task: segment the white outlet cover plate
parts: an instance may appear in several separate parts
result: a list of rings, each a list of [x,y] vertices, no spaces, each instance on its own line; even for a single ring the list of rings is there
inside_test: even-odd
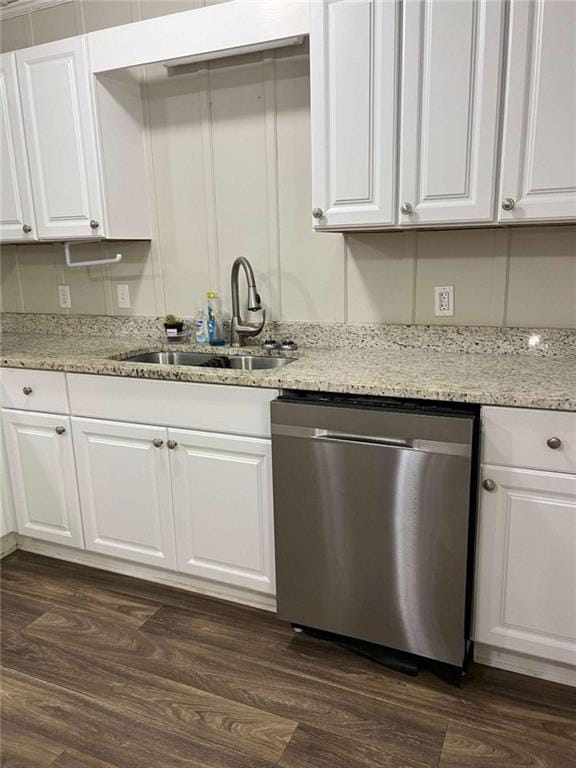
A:
[[[59,304],[61,308],[71,308],[71,300],[70,289],[68,285],[62,284],[58,286]]]
[[[117,298],[118,308],[123,308],[127,309],[131,307],[129,287],[127,284],[117,284]]]
[[[435,316],[454,316],[454,286],[438,286],[434,288],[435,296]]]

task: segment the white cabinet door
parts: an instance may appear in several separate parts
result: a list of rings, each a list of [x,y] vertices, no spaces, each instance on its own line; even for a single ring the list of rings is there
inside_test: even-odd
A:
[[[574,146],[576,129],[576,3],[570,0],[513,0],[511,8],[500,193],[500,218],[501,222],[560,221],[576,219],[576,154]]]
[[[271,445],[269,440],[189,431],[169,430],[171,462],[179,570],[197,576],[270,594],[274,593],[273,520],[271,481]]]
[[[35,225],[27,155],[21,111],[16,70],[15,54],[9,53],[0,55],[0,237],[2,241],[15,242],[35,239]]]
[[[3,410],[2,414],[11,483],[18,530],[20,534],[59,544],[80,548],[84,546],[69,417],[49,414]]]
[[[495,177],[497,166],[498,127],[503,25],[503,3],[498,0],[408,0],[404,2],[400,174],[400,222],[402,226],[424,226],[430,224],[488,222],[495,216]]]
[[[4,432],[0,428],[0,538],[12,532],[16,531],[16,526],[13,509],[12,495],[4,436]]]
[[[390,226],[395,223],[397,73],[399,4],[393,0],[327,0],[310,4],[311,20],[310,54],[311,82],[312,157],[314,225],[317,229]]]
[[[497,467],[484,465],[483,476],[497,483],[494,491],[481,490],[477,570],[474,640],[491,646],[569,664],[576,664],[576,475]]]
[[[69,238],[106,235],[102,217],[102,206],[93,109],[85,38],[75,37],[25,49],[16,53],[25,130],[30,163],[38,236],[45,239]]]
[[[166,447],[166,432],[165,428],[96,420],[72,418],[78,477],[87,550],[171,569],[176,565],[168,451]]]

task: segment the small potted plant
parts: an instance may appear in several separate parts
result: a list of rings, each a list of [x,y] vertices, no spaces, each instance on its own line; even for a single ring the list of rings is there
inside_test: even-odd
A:
[[[166,333],[168,337],[175,336],[178,334],[182,333],[184,324],[182,319],[178,318],[172,314],[167,314],[164,320],[164,326]]]

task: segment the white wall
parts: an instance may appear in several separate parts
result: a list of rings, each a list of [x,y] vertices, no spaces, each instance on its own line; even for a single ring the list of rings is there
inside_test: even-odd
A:
[[[3,310],[59,313],[57,287],[60,282],[70,284],[73,313],[106,314],[193,314],[201,296],[209,287],[221,291],[227,303],[230,264],[237,255],[246,255],[255,266],[260,288],[273,317],[288,320],[361,321],[576,327],[576,227],[557,227],[353,235],[314,234],[311,229],[308,56],[302,48],[213,63],[207,71],[191,67],[187,74],[169,78],[163,67],[147,67],[145,98],[149,117],[150,155],[157,234],[152,244],[122,244],[125,257],[121,265],[83,270],[64,269],[61,247],[46,245],[3,248],[1,259]],[[203,5],[202,0],[78,0],[1,22],[3,51],[141,18]],[[433,317],[433,286],[454,284],[456,311],[454,318]],[[133,308],[120,311],[115,304],[117,283],[129,284]],[[102,252],[114,246],[84,246]]]

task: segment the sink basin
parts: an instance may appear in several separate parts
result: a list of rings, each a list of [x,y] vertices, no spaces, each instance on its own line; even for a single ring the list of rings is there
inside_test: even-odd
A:
[[[279,368],[293,361],[291,359],[279,357],[270,357],[246,355],[244,356],[229,356],[230,369],[254,370],[269,369]]]
[[[143,353],[124,358],[122,362],[133,362],[152,363],[164,365],[182,365],[197,366],[201,365],[215,356],[210,354],[189,352],[150,352],[148,353]]]
[[[149,352],[123,358],[122,362],[148,363],[164,365],[192,366],[229,369],[258,370],[279,368],[292,361],[290,358],[246,355],[231,356],[209,353],[183,352],[170,352]]]

